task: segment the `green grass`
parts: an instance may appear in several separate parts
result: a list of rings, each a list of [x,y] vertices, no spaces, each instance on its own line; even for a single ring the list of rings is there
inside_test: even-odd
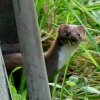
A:
[[[59,25],[62,24],[73,24],[82,25],[86,30],[87,35],[86,39],[80,46],[77,51],[70,60],[63,70],[59,71],[58,70],[57,76],[55,79],[54,83],[50,83],[50,84],[53,88],[52,92],[51,90],[52,100],[54,100],[55,96],[57,98],[59,98],[59,100],[64,100],[66,97],[66,100],[100,100],[100,1],[98,0],[98,2],[92,2],[92,0],[35,0],[36,2],[36,8],[38,16],[38,20],[41,31],[41,36],[43,40],[43,46],[45,51],[46,46],[45,48],[44,44],[46,44],[48,48],[48,44],[46,43],[45,42],[45,38],[47,39],[54,40],[56,35],[56,31]],[[25,100],[27,95],[26,89],[25,89],[22,87],[24,83],[25,79],[24,81],[23,79],[20,85],[20,89],[18,90],[16,90],[13,83],[12,76],[13,73],[10,74],[9,79],[10,81],[12,94],[14,94],[13,97],[15,96],[19,98],[24,98],[20,100]],[[61,74],[64,73],[63,75]],[[16,99],[19,100],[21,99]],[[97,0],[93,0],[95,1]]]
[[[24,74],[22,74],[21,81],[19,86],[20,87],[16,89],[15,84],[15,82],[17,82],[19,80],[15,81],[16,80],[16,77],[14,81],[14,77],[13,76],[15,75],[12,75],[22,69],[22,67],[18,67],[16,68],[10,73],[9,77],[10,91],[12,100],[26,100],[27,95],[27,91],[25,86],[26,84],[26,79]]]

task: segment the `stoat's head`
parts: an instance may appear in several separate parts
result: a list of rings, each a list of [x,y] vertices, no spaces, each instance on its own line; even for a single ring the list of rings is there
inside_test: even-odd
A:
[[[66,43],[70,42],[72,44],[76,43],[80,43],[83,39],[85,35],[85,30],[83,26],[73,25],[69,25],[64,24],[60,25],[60,27],[58,29],[58,38],[61,43]]]

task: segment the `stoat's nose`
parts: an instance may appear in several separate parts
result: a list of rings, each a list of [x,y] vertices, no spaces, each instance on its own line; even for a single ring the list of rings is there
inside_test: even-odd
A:
[[[77,41],[76,36],[75,37],[72,33],[71,35],[71,32],[66,32],[66,36],[65,36],[69,41],[73,41],[76,42]]]
[[[78,41],[76,37],[72,36],[68,38],[69,40],[69,41],[73,42],[77,42]]]
[[[71,33],[66,31],[66,35],[68,38],[71,34]]]

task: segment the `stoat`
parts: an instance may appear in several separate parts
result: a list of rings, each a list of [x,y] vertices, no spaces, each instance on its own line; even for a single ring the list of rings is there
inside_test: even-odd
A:
[[[85,30],[82,26],[74,25],[70,25],[62,24],[58,29],[58,31],[57,36],[55,40],[52,44],[48,51],[44,53],[45,62],[48,76],[49,76],[54,72],[61,68],[64,64],[66,64],[68,60],[77,48],[78,47],[80,43],[83,39],[85,35]],[[13,54],[8,54],[4,55],[4,60],[8,71],[14,70],[13,69],[17,66],[22,66],[22,61],[23,57],[22,57],[21,53],[11,53]]]

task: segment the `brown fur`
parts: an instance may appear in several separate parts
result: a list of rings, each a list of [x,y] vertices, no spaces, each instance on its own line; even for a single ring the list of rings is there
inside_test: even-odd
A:
[[[80,43],[83,38],[85,34],[85,31],[83,27],[82,26],[70,25],[66,25],[64,24],[60,26],[58,30],[58,35],[56,39],[52,44],[50,48],[47,52],[44,53],[44,55],[46,66],[47,72],[49,77],[54,71],[56,71],[58,68],[58,59],[59,55],[58,54],[60,47],[61,46],[69,41],[72,43],[73,42],[75,42],[74,46],[77,42]],[[14,54],[10,54],[4,55],[4,57],[5,63],[8,71],[12,71],[15,67],[20,66],[22,66],[23,58],[21,54],[22,53],[12,53]]]

